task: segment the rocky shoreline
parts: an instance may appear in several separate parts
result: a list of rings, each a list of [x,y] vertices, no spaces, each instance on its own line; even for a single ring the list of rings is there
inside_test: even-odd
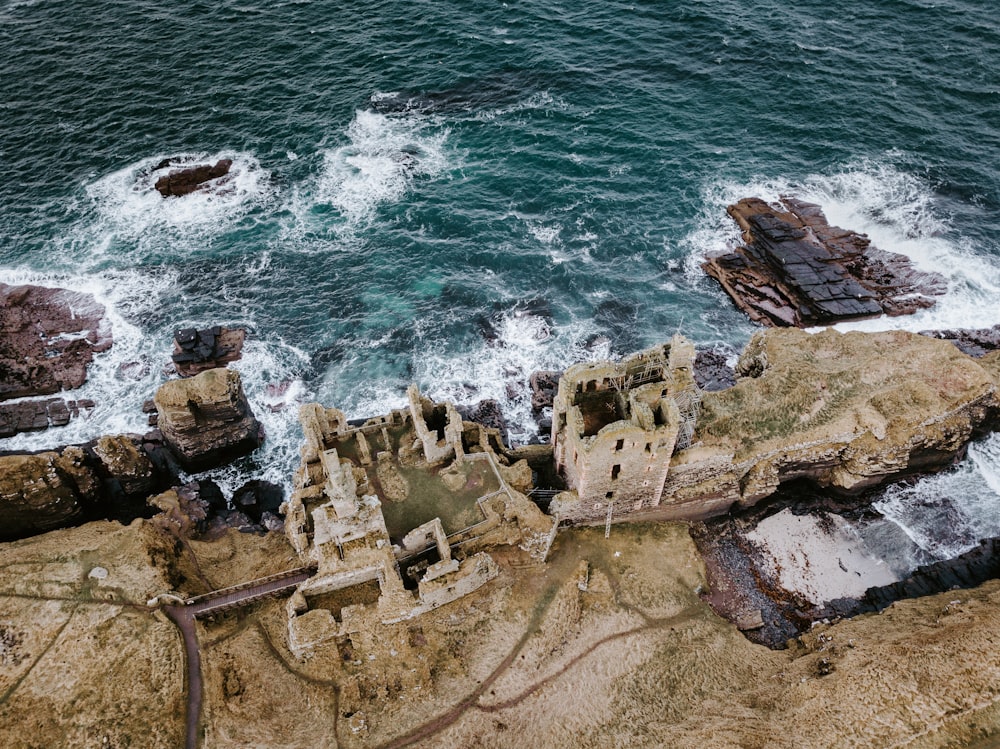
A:
[[[263,503],[251,487],[226,500],[210,482],[181,483],[181,476],[225,464],[258,448],[265,436],[246,400],[238,373],[225,366],[240,357],[245,331],[219,327],[178,330],[171,362],[180,379],[168,380],[146,404],[153,430],[145,435],[108,436],[89,443],[31,454],[0,454],[5,478],[0,494],[6,540],[103,517],[125,522],[160,511],[188,518],[180,524],[198,535],[225,526],[257,531],[280,528],[279,499],[270,488]],[[988,394],[969,425],[950,424],[944,443],[935,446],[926,433],[905,470],[881,468],[865,450],[884,450],[887,433],[866,405],[865,427],[878,435],[878,442],[861,450],[847,474],[821,455],[828,447],[811,447],[811,453],[775,459],[773,447],[750,459],[753,450],[768,443],[768,436],[732,433],[747,427],[728,423],[724,403],[735,396],[742,412],[748,412],[745,391],[765,369],[773,379],[782,366],[792,366],[793,379],[812,379],[820,388],[820,400],[842,397],[826,373],[797,373],[798,364],[780,365],[786,354],[825,340],[822,335],[771,343],[751,342],[734,367],[732,352],[700,348],[693,359],[693,378],[702,392],[719,396],[701,417],[696,451],[716,476],[710,486],[697,476],[699,461],[681,460],[674,468],[673,490],[689,505],[706,501],[706,515],[729,513],[724,521],[709,521],[694,531],[716,580],[714,597],[729,589],[737,603],[715,601],[718,612],[745,626],[756,610],[775,610],[773,633],[765,626],[752,636],[774,645],[803,630],[803,623],[823,617],[788,609],[789,593],[760,583],[762,573],[751,564],[752,549],[741,535],[758,513],[739,514],[789,479],[808,479],[850,496],[897,473],[896,478],[953,462],[971,436],[993,420]],[[63,424],[93,403],[38,396],[83,384],[90,359],[112,345],[101,306],[84,294],[37,287],[5,287],[2,291],[8,384],[3,393],[23,399],[0,405],[0,426],[8,436],[22,427],[38,429]],[[529,379],[532,410],[546,439],[553,430],[553,406],[563,372],[533,372]],[[961,352],[980,359],[1000,347],[1000,326],[989,330],[925,331],[922,336],[949,341]],[[739,492],[733,495],[717,458],[705,459],[713,439],[729,434],[744,442],[725,462],[742,461],[751,468],[738,482]],[[550,496],[567,487],[550,464],[551,443],[528,457],[538,481],[540,506],[548,509]],[[462,419],[494,430],[505,444],[508,431],[500,405],[493,400],[457,408]],[[867,250],[867,243],[838,229],[824,229],[820,211],[788,199],[785,204],[806,218],[811,233]],[[744,224],[757,226],[764,210],[759,202],[743,201],[730,211]],[[932,347],[925,356],[951,378],[966,365],[953,357],[943,357]],[[893,333],[887,350],[903,345],[912,357],[919,348],[914,340]],[[764,389],[764,410],[774,407],[787,393]],[[905,393],[905,381],[895,378],[890,389]],[[995,388],[987,379],[980,386],[986,395]],[[837,360],[857,355],[838,348]],[[969,370],[964,376],[969,383],[982,376]],[[881,341],[861,362],[888,345]],[[772,234],[781,228],[774,220],[768,226]],[[812,510],[819,513],[825,502],[818,501]],[[785,378],[781,387],[798,388]],[[805,439],[801,426],[794,439]],[[38,349],[47,342],[54,350]]]

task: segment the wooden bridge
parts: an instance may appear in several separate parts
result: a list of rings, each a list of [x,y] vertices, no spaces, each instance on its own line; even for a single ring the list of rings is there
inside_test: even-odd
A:
[[[303,567],[285,571],[200,595],[186,600],[184,604],[185,610],[195,617],[213,614],[246,605],[270,597],[280,595],[293,589],[315,573],[315,567]]]

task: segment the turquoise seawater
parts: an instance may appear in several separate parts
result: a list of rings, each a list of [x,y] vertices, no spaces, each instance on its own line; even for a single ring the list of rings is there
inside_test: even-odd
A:
[[[252,404],[268,428],[268,446],[241,468],[286,483],[298,458],[297,403],[314,398],[364,417],[402,404],[405,385],[416,380],[428,394],[470,403],[489,396],[502,401],[516,441],[533,436],[526,381],[531,370],[624,353],[683,332],[698,343],[741,347],[754,329],[699,269],[700,257],[736,239],[724,205],[742,196],[792,193],[821,202],[835,223],[869,232],[876,243],[947,275],[951,290],[935,309],[913,318],[874,321],[853,327],[978,327],[1000,323],[1000,21],[981,4],[959,0],[624,2],[597,1],[197,2],[0,0],[0,281],[61,284],[91,290],[107,303],[117,344],[94,365],[86,393],[101,403],[92,418],[49,433],[6,440],[4,447],[37,448],[145,426],[139,406],[163,379],[173,328],[216,324],[247,325],[253,332],[241,368]],[[154,166],[167,156],[206,160],[233,157],[234,177],[220,192],[164,201],[152,188]],[[135,360],[149,365],[138,381],[118,366]]]

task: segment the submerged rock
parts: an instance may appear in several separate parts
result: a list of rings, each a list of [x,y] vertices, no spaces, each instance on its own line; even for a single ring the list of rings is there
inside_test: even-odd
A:
[[[240,358],[245,340],[245,330],[238,328],[226,328],[219,326],[200,330],[192,328],[179,330],[175,333],[172,358],[176,371],[182,377],[190,377],[209,369],[221,367]]]
[[[177,197],[186,195],[205,188],[207,182],[226,176],[229,172],[233,163],[231,159],[223,159],[213,164],[188,165],[173,171],[157,179],[154,187],[163,197]],[[167,159],[157,165],[156,170],[173,166],[171,160]]]
[[[206,370],[193,378],[169,381],[160,387],[154,398],[158,416],[158,426],[166,442],[177,454],[185,470],[200,471],[223,464],[255,450],[263,442],[263,432],[260,424],[254,416],[246,399],[239,373],[225,368]]]
[[[86,380],[88,366],[95,354],[105,351],[113,345],[110,330],[104,322],[105,307],[88,294],[64,289],[33,286],[12,286],[0,283],[0,400],[52,394],[80,387]]]
[[[819,206],[785,196],[778,207],[757,198],[746,198],[726,209],[743,230],[744,246],[709,259],[702,265],[708,274],[717,279],[738,307],[754,320],[767,325],[808,327],[847,319],[908,314],[934,305],[934,297],[946,292],[945,280],[937,274],[917,271],[905,256],[877,249],[865,235],[830,225]]]

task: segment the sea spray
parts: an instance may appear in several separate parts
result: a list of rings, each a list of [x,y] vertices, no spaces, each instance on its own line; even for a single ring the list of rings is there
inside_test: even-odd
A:
[[[358,110],[345,132],[346,144],[322,150],[322,164],[314,180],[298,191],[292,202],[292,212],[307,225],[315,225],[325,206],[333,207],[344,229],[353,229],[372,220],[380,206],[402,200],[415,179],[438,176],[450,166],[449,155],[445,147],[448,131],[435,119],[417,114],[387,115],[367,110]]]

